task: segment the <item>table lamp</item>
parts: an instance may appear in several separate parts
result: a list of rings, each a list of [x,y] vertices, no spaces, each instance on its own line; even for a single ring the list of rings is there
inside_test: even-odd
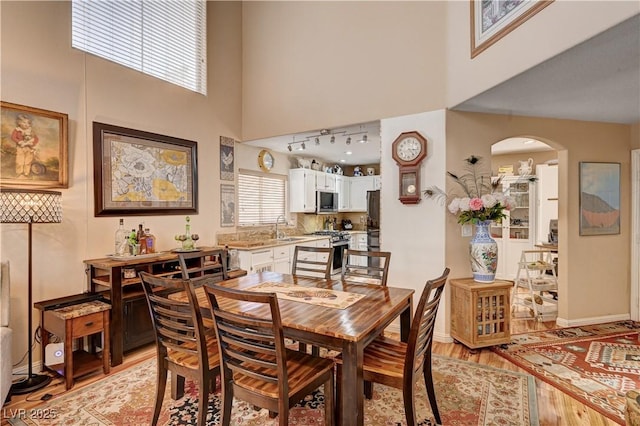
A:
[[[55,191],[16,189],[10,189],[2,188],[0,192],[0,208],[1,214],[0,223],[28,223],[28,229],[28,351],[28,374],[27,378],[11,385],[11,394],[25,394],[46,386],[51,380],[51,376],[32,374],[32,311],[32,223],[60,223],[62,220],[61,193]]]

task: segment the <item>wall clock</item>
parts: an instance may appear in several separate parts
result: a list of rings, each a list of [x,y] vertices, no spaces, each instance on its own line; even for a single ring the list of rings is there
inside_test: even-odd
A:
[[[259,152],[258,159],[258,164],[261,169],[266,172],[269,172],[272,168],[274,164],[274,160],[273,156],[270,151],[264,149]]]
[[[404,204],[416,204],[420,202],[420,165],[427,153],[427,140],[418,131],[402,132],[392,144],[392,155],[399,168],[399,200]]]

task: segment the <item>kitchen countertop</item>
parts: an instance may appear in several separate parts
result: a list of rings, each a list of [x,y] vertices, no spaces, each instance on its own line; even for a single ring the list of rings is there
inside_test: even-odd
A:
[[[230,241],[225,244],[231,249],[234,249],[246,251],[250,251],[260,249],[277,247],[278,246],[297,244],[328,238],[326,235],[304,235],[300,236],[293,236],[282,239],[254,240]]]

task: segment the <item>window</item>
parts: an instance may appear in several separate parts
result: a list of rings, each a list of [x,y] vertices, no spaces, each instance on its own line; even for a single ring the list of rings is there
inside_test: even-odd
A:
[[[102,1],[72,0],[72,47],[76,48],[202,94],[206,96],[206,2],[195,0],[167,1],[134,0],[126,1]]]
[[[279,215],[285,215],[286,210],[285,203],[285,192],[286,176],[273,174],[269,174],[244,170],[240,170],[238,177],[238,225],[241,226],[274,224]]]

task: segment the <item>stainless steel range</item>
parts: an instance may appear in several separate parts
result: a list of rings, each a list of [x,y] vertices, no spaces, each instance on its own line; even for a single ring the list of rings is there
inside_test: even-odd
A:
[[[329,236],[330,245],[334,250],[332,270],[332,273],[340,273],[342,268],[342,261],[344,252],[348,247],[350,236],[349,232],[339,231],[323,230],[314,232],[314,236],[315,235]]]

